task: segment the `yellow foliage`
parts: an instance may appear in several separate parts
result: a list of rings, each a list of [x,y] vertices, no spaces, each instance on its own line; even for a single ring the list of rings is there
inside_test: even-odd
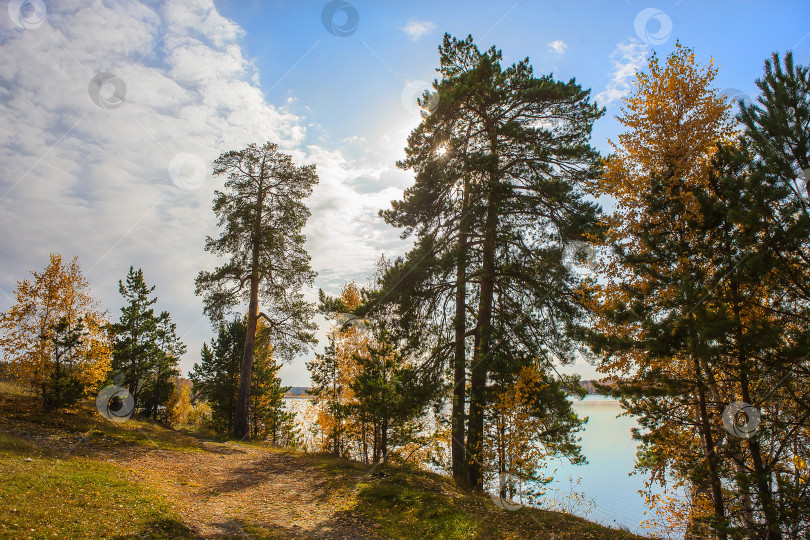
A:
[[[627,130],[618,136],[618,142],[608,141],[615,152],[606,161],[606,172],[596,187],[598,191],[616,198],[625,218],[632,218],[632,224],[644,223],[644,209],[640,201],[649,188],[651,178],[672,175],[672,182],[679,182],[684,186],[705,183],[711,160],[718,142],[731,143],[735,135],[730,120],[730,105],[712,84],[718,71],[713,62],[704,67],[697,63],[693,52],[677,43],[676,49],[661,67],[657,55],[650,59],[647,72],[637,72],[635,93],[623,100],[622,115],[616,118]],[[686,192],[673,192],[672,196],[685,196]]]
[[[210,406],[207,402],[198,402],[196,405],[192,406],[188,414],[187,421],[188,425],[203,426],[205,422],[211,419],[212,413]]]
[[[166,405],[168,420],[172,425],[177,424],[184,424],[188,423],[189,415],[192,411],[190,390],[188,385],[184,384],[180,381],[174,381],[174,386]]]
[[[356,399],[350,386],[359,373],[360,369],[353,355],[364,356],[367,352],[367,347],[370,342],[369,332],[362,325],[354,324],[342,325],[340,320],[332,330],[330,334],[334,341],[335,357],[337,363],[335,375],[332,384],[333,390],[314,399],[313,403],[316,407],[316,420],[320,430],[319,444],[322,451],[334,451],[335,437],[339,437],[338,446],[342,446],[342,453],[352,453],[356,456],[360,455],[361,448],[352,449],[344,446],[349,440],[357,441],[362,439],[364,435],[363,426],[356,418],[338,418],[328,408],[328,403],[336,403],[343,407],[347,407],[356,403]],[[360,288],[353,282],[343,286],[340,299],[348,310],[353,310],[361,304]]]
[[[519,373],[513,386],[497,395],[491,409],[493,420],[489,425],[484,455],[486,474],[496,479],[500,473],[510,473],[520,476],[529,476],[543,469],[548,455],[543,446],[537,442],[537,434],[543,430],[542,421],[532,414],[531,405],[533,399],[546,383],[537,366],[524,366]]]
[[[642,233],[666,232],[688,243],[693,233],[684,227],[683,221],[668,213],[660,213],[648,206],[646,199],[655,185],[671,198],[681,199],[687,212],[696,210],[696,202],[690,188],[708,183],[711,161],[719,143],[733,144],[735,135],[730,116],[731,106],[713,85],[718,71],[712,60],[707,67],[698,63],[692,50],[679,44],[663,65],[656,56],[651,57],[646,72],[637,73],[635,91],[623,101],[622,114],[616,118],[627,129],[617,137],[619,142],[609,141],[614,153],[604,162],[604,174],[593,186],[596,194],[609,196],[617,202],[614,215],[604,218],[607,229],[605,243],[620,246],[640,256],[647,251]],[[645,278],[620,265],[615,259],[600,262],[599,272],[606,278],[602,283],[590,286],[594,295],[590,306],[594,312],[607,311],[629,300],[620,286],[628,284],[640,292],[648,291],[644,301],[653,309],[678,293],[674,290],[653,290]],[[650,361],[638,351],[614,358],[602,367],[602,371],[617,376],[632,373],[636,364]],[[637,340],[645,338],[641,326],[629,323],[613,327],[597,316],[592,325],[604,333]],[[659,271],[678,275],[687,274],[692,261],[680,260]],[[682,371],[682,359],[668,359],[663,367]]]
[[[49,264],[43,272],[32,272],[33,278],[19,281],[15,293],[16,302],[7,312],[0,315],[0,345],[13,378],[39,388],[49,379],[53,366],[53,327],[60,318],[65,317],[73,326],[81,319],[85,329],[85,337],[78,352],[74,357],[74,365],[79,379],[87,389],[96,389],[104,379],[110,368],[111,345],[105,328],[107,324],[106,313],[101,310],[99,302],[92,297],[89,284],[80,268],[76,257],[68,264],[63,263],[61,255],[51,254]]]

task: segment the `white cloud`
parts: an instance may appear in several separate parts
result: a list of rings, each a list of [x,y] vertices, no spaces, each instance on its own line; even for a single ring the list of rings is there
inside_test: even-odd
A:
[[[272,139],[301,164],[315,162],[321,181],[310,200],[313,214],[306,231],[314,268],[321,274],[317,284],[334,292],[340,283],[367,275],[380,252],[401,249],[397,231],[383,224],[376,212],[401,194],[402,172],[393,168],[393,161],[370,158],[362,162],[345,157],[340,151],[304,145],[308,121],[266,102],[254,67],[240,47],[243,30],[217,12],[212,0],[178,0],[160,4],[130,0],[112,2],[65,0],[49,4],[45,23],[35,31],[18,28],[5,16],[0,16],[0,124],[0,231],[0,311],[9,307],[16,280],[44,267],[50,251],[78,257],[97,295],[115,318],[121,302],[116,285],[131,265],[143,268],[148,281],[157,286],[158,308],[170,310],[189,349],[180,367],[186,373],[199,358],[199,348],[211,334],[200,299],[193,295],[195,273],[216,263],[203,249],[205,236],[217,234],[211,203],[213,192],[223,182],[204,170],[201,188],[189,191],[173,183],[167,168],[177,154],[192,154],[208,167],[219,153]],[[100,107],[87,95],[90,81],[99,72],[115,73],[126,85],[124,104],[111,110]],[[306,384],[306,372],[302,361],[286,371],[292,384]]]
[[[596,94],[595,99],[602,106],[609,105],[629,94],[637,70],[641,70],[646,66],[649,52],[648,46],[635,38],[630,38],[625,41],[617,44],[616,48],[611,52],[610,57],[613,67],[610,73],[610,78],[603,91]]]
[[[564,41],[560,40],[555,40],[548,43],[549,49],[553,52],[560,55],[564,53],[567,47],[567,45]]]
[[[417,41],[422,37],[435,29],[437,25],[430,21],[422,21],[411,18],[408,22],[402,29],[410,38],[413,41]]]

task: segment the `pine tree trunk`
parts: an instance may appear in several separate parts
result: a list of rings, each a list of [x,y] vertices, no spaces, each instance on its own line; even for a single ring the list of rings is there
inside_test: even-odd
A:
[[[453,476],[456,484],[462,487],[468,487],[464,446],[465,434],[466,369],[466,351],[465,347],[466,329],[466,270],[467,262],[466,258],[468,246],[466,213],[467,209],[468,183],[465,181],[459,236],[456,281],[455,332],[454,383],[451,419],[451,456]]]
[[[747,440],[754,470],[754,482],[759,492],[757,499],[761,507],[767,529],[767,540],[781,540],[782,535],[779,529],[778,519],[774,510],[772,495],[767,482],[768,475],[764,466],[761,449],[756,438],[752,437]],[[751,403],[746,356],[740,348],[743,342],[741,331],[738,323],[735,333],[736,342],[738,346],[738,368],[740,372],[740,383],[742,400],[747,403]],[[737,296],[738,288],[735,282],[731,282],[731,289],[734,295],[733,309],[737,320],[741,321],[740,304]],[[750,512],[750,496],[747,509],[746,517]],[[753,526],[753,518],[750,522]]]
[[[234,426],[234,437],[240,439],[249,438],[250,385],[254,355],[254,346],[258,315],[258,272],[254,271],[251,280],[251,297],[249,306],[247,331],[240,373],[240,381],[236,407],[236,412]],[[258,253],[254,250],[254,268],[258,267]]]
[[[496,236],[498,220],[497,181],[491,181],[485,230],[477,328],[474,351],[474,364],[471,371],[471,381],[469,416],[467,432],[467,452],[468,484],[472,489],[483,490],[483,445],[485,401],[485,390],[490,360],[489,356],[491,344],[491,323],[495,276],[495,268]]]
[[[257,325],[259,315],[258,296],[260,274],[259,269],[259,253],[262,230],[262,212],[265,195],[262,184],[265,172],[263,163],[259,172],[259,190],[256,203],[256,214],[252,234],[252,242],[250,286],[250,296],[245,344],[243,358],[240,373],[240,383],[237,401],[237,411],[234,428],[235,437],[241,439],[249,437],[250,384],[254,357],[254,349]]]
[[[388,453],[387,449],[388,435],[388,419],[384,418],[382,423],[381,432],[381,452],[383,464],[387,462]]]
[[[252,367],[254,360],[254,349],[258,315],[259,262],[258,241],[260,232],[261,212],[260,210],[254,232],[254,244],[252,256],[252,265],[250,281],[250,299],[247,320],[246,336],[243,357],[240,372],[240,381],[236,407],[237,407],[234,425],[234,437],[241,439],[249,437],[250,386],[251,381]]]
[[[725,511],[720,480],[717,468],[717,459],[708,414],[705,389],[699,362],[694,350],[695,335],[693,330],[693,359],[695,372],[697,380],[699,424],[700,433],[703,443],[704,456],[707,460],[709,471],[708,484],[709,482],[715,517],[721,521],[725,521]],[[719,530],[716,537],[720,540],[726,540],[727,535],[723,530]]]
[[[762,451],[758,441],[755,437],[749,437],[747,441],[751,457],[754,470],[754,480],[759,492],[757,497],[761,507],[767,529],[765,538],[768,540],[781,540],[782,536],[774,507],[771,490],[767,481],[768,473],[765,469],[762,457]],[[741,396],[743,401],[747,403],[751,403],[748,379],[744,369],[741,373]]]

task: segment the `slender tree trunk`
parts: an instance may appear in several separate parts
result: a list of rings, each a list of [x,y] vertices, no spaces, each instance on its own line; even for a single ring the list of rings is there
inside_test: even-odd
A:
[[[160,375],[161,369],[159,364],[155,376],[155,388],[153,408],[153,420],[157,421],[157,415],[159,399],[159,393]]]
[[[474,351],[473,363],[470,380],[471,384],[469,414],[467,433],[467,452],[468,484],[472,489],[483,490],[483,463],[484,415],[486,404],[485,390],[490,360],[492,310],[494,293],[496,238],[498,219],[497,181],[491,181],[484,237],[483,255],[477,328]]]
[[[468,237],[466,211],[467,211],[468,183],[465,181],[459,236],[456,279],[455,334],[454,377],[453,396],[451,418],[451,454],[453,477],[457,485],[468,488],[464,445],[465,433],[466,371],[466,284]]]
[[[340,405],[338,399],[339,399],[337,387],[337,369],[335,367],[333,379],[333,402],[335,409],[334,419],[335,423],[334,430],[334,455],[340,457],[340,452],[341,424],[342,420],[341,413],[339,409]]]
[[[769,475],[763,462],[762,453],[759,443],[755,436],[753,436],[747,439],[748,448],[751,453],[752,462],[754,470],[754,480],[759,493],[757,498],[761,507],[767,529],[765,538],[768,540],[781,540],[782,536],[774,507],[772,493],[767,481]],[[749,391],[749,382],[744,369],[741,373],[741,396],[744,402],[751,403],[751,399]]]
[[[55,392],[52,393],[51,398],[50,408],[55,408],[59,403],[61,399],[61,363],[59,353],[55,354],[56,359],[55,368]]]
[[[709,482],[715,515],[721,522],[725,522],[725,511],[720,480],[717,468],[717,460],[711,428],[709,421],[706,397],[706,390],[701,373],[700,364],[696,356],[693,356],[695,373],[697,377],[697,384],[699,412],[699,427],[703,444],[704,456],[707,460],[709,471],[708,483]],[[717,536],[719,540],[726,540],[727,534],[722,530],[717,530]],[[695,336],[693,331],[693,355],[695,351],[694,342]]]
[[[752,437],[747,439],[748,446],[751,456],[754,472],[754,483],[759,491],[757,499],[761,507],[767,529],[767,540],[781,540],[782,535],[779,529],[778,519],[774,508],[772,494],[767,481],[768,473],[763,463],[762,452],[757,439]],[[733,308],[737,322],[735,333],[737,348],[741,395],[743,401],[750,404],[751,400],[748,376],[748,367],[745,354],[742,348],[741,314],[740,303],[737,295],[738,289],[736,282],[731,281],[730,285],[734,300]],[[750,511],[750,497],[745,497],[748,504],[746,511],[746,522]]]
[[[364,458],[364,462],[368,464],[368,451],[366,423],[364,417],[361,421],[361,430],[362,446],[362,450]]]
[[[381,452],[383,464],[387,462],[388,453],[387,449],[388,437],[388,418],[384,418],[382,422],[381,431]]]
[[[234,437],[241,439],[249,437],[250,384],[254,354],[255,335],[257,326],[258,294],[258,277],[255,271],[251,281],[251,298],[249,306],[247,331],[240,373],[240,382],[236,405],[236,412],[234,426]],[[258,260],[258,252],[254,256],[254,260]]]
[[[254,358],[254,348],[259,311],[258,300],[259,278],[259,252],[264,194],[260,186],[258,196],[256,216],[254,225],[250,284],[250,299],[247,320],[247,330],[243,357],[240,374],[240,383],[237,401],[237,411],[234,428],[234,436],[241,439],[249,436],[250,383]],[[264,166],[261,167],[259,180],[261,184],[264,173]]]
[[[379,461],[379,449],[380,445],[379,438],[379,423],[375,420],[373,428],[374,432],[373,443],[373,455],[372,459],[374,464],[377,464]]]
[[[497,427],[499,436],[498,447],[498,466],[499,476],[507,472],[506,463],[505,432],[505,422],[504,413],[500,412],[498,416],[498,425]],[[500,490],[500,497],[505,500],[509,494],[507,494],[507,482],[504,482],[499,486]]]

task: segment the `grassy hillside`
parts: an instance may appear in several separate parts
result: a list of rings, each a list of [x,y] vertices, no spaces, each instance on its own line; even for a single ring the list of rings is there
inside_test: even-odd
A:
[[[524,508],[511,512],[500,509],[487,496],[467,494],[457,489],[447,478],[407,467],[374,467],[321,454],[308,454],[272,449],[261,444],[211,440],[172,430],[147,420],[132,420],[118,424],[101,419],[89,402],[74,410],[48,414],[39,411],[35,399],[14,391],[0,385],[0,538],[363,538],[494,538],[621,539],[638,537],[565,514]]]

